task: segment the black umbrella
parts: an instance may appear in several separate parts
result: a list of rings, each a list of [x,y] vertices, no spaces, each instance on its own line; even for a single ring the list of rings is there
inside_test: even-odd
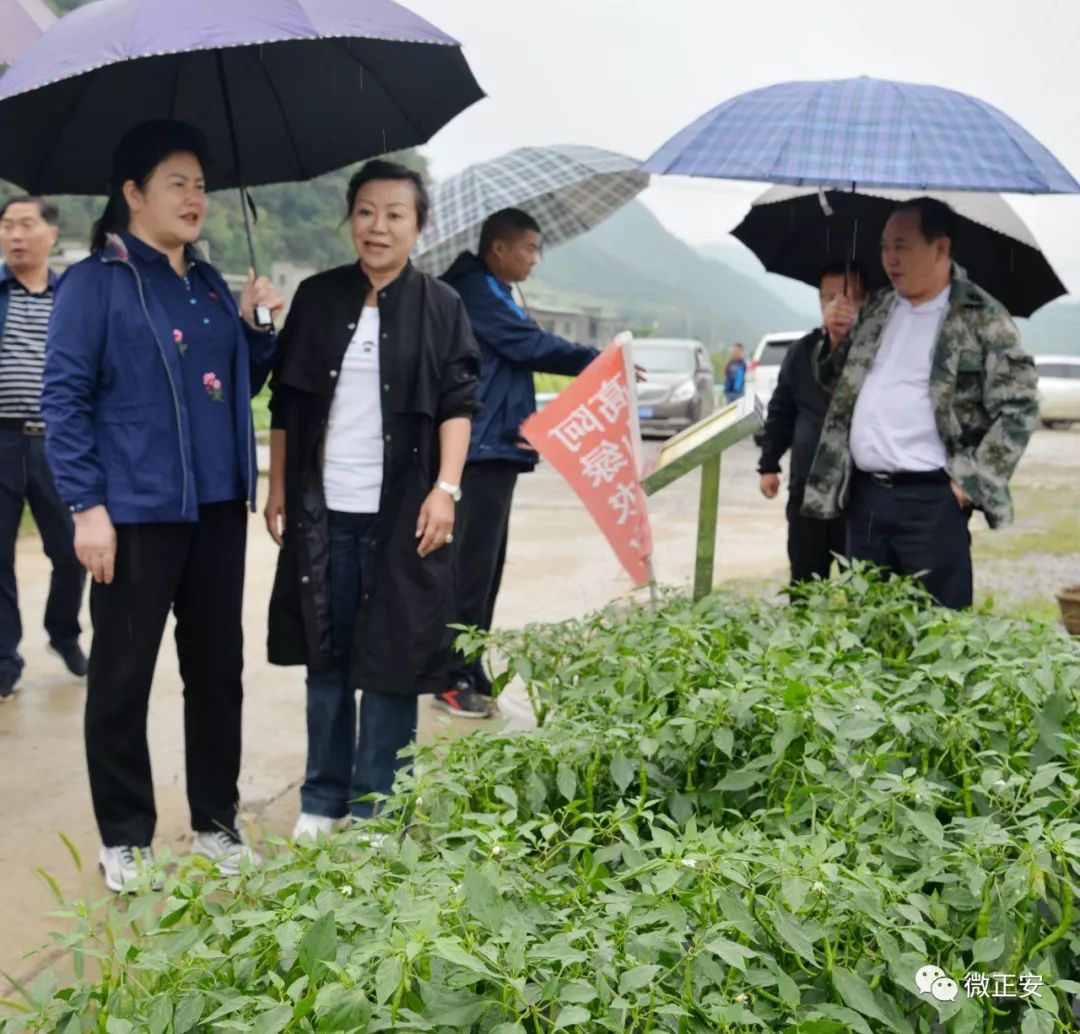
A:
[[[170,117],[197,125],[207,137],[215,162],[208,172],[211,189],[305,180],[364,158],[423,143],[456,115],[483,96],[457,43],[435,27],[391,0],[97,0],[68,14],[30,46],[0,80],[0,175],[34,193],[105,194],[114,150],[126,132],[141,122]]]
[[[880,233],[898,201],[924,195],[947,202],[957,213],[960,229],[952,247],[955,258],[973,280],[999,300],[1014,316],[1025,316],[1067,292],[1026,225],[1000,195],[984,193],[896,191],[884,190],[849,192],[777,187],[765,192],[754,203],[748,216],[731,232],[759,258],[767,270],[817,287],[821,268],[831,261],[849,260],[858,262],[866,273],[870,290],[889,284],[880,262]]]

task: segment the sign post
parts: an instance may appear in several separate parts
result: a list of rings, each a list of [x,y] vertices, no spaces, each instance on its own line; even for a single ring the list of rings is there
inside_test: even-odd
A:
[[[764,409],[758,396],[748,396],[721,408],[665,443],[655,467],[641,482],[645,495],[651,496],[684,475],[700,466],[701,472],[694,586],[694,599],[698,600],[712,592],[715,561],[721,464],[722,453],[729,447],[762,429],[764,425]]]

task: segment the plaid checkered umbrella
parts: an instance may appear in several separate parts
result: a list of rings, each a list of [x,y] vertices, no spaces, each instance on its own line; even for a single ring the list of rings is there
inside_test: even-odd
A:
[[[647,172],[847,189],[869,187],[1026,193],[1079,193],[1080,185],[1046,148],[1006,115],[979,99],[940,87],[865,78],[780,84],[733,97],[677,133],[641,166]]]
[[[477,249],[481,226],[488,216],[505,207],[519,207],[534,217],[541,226],[546,247],[565,242],[599,224],[648,185],[649,176],[637,170],[637,161],[622,155],[586,146],[565,145],[549,147],[530,147],[514,150],[492,161],[476,164],[438,184],[433,190],[431,218],[419,242],[414,260],[419,269],[440,275],[462,251]]]

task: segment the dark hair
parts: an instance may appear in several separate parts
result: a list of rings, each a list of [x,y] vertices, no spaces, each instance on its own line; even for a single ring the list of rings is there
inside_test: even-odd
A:
[[[9,196],[0,206],[0,220],[4,217],[11,206],[18,204],[35,204],[39,210],[42,219],[51,226],[57,226],[59,222],[59,208],[55,203],[48,199],[39,196],[25,195]]]
[[[538,222],[525,211],[515,208],[506,208],[496,212],[487,218],[482,226],[479,244],[479,254],[481,258],[486,256],[496,241],[500,240],[510,242],[514,241],[523,234],[530,231],[541,233],[541,228]]]
[[[839,259],[826,263],[822,268],[818,278],[818,285],[828,276],[843,276],[858,281],[865,291],[867,287],[867,280],[864,268],[857,262]]]
[[[202,132],[187,123],[171,120],[157,120],[137,125],[122,138],[114,153],[109,189],[109,198],[102,216],[93,226],[90,251],[99,252],[105,247],[107,234],[128,229],[130,211],[123,193],[124,184],[133,180],[142,190],[156,168],[169,157],[178,154],[192,154],[205,169],[208,164],[209,152],[207,141]]]
[[[909,211],[917,212],[919,216],[920,231],[927,243],[933,243],[942,238],[946,238],[955,243],[958,227],[957,215],[949,205],[939,200],[924,196],[899,203],[893,210],[893,214]]]
[[[380,159],[375,159],[365,163],[351,178],[348,185],[346,199],[347,203],[346,221],[352,216],[359,192],[366,184],[377,181],[394,181],[411,183],[414,189],[417,227],[421,232],[426,226],[430,210],[430,199],[423,179],[420,174],[399,163]]]

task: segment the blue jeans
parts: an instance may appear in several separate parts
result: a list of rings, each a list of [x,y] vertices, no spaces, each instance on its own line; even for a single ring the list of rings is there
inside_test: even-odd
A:
[[[329,566],[333,667],[318,673],[309,670],[307,678],[308,756],[305,781],[301,790],[302,812],[337,819],[349,814],[366,819],[373,814],[373,802],[357,800],[371,793],[388,794],[398,771],[407,762],[397,754],[416,738],[417,698],[386,695],[367,691],[362,693],[357,724],[356,688],[351,686],[348,675],[364,577],[363,569],[376,515],[329,512],[330,557]]]

